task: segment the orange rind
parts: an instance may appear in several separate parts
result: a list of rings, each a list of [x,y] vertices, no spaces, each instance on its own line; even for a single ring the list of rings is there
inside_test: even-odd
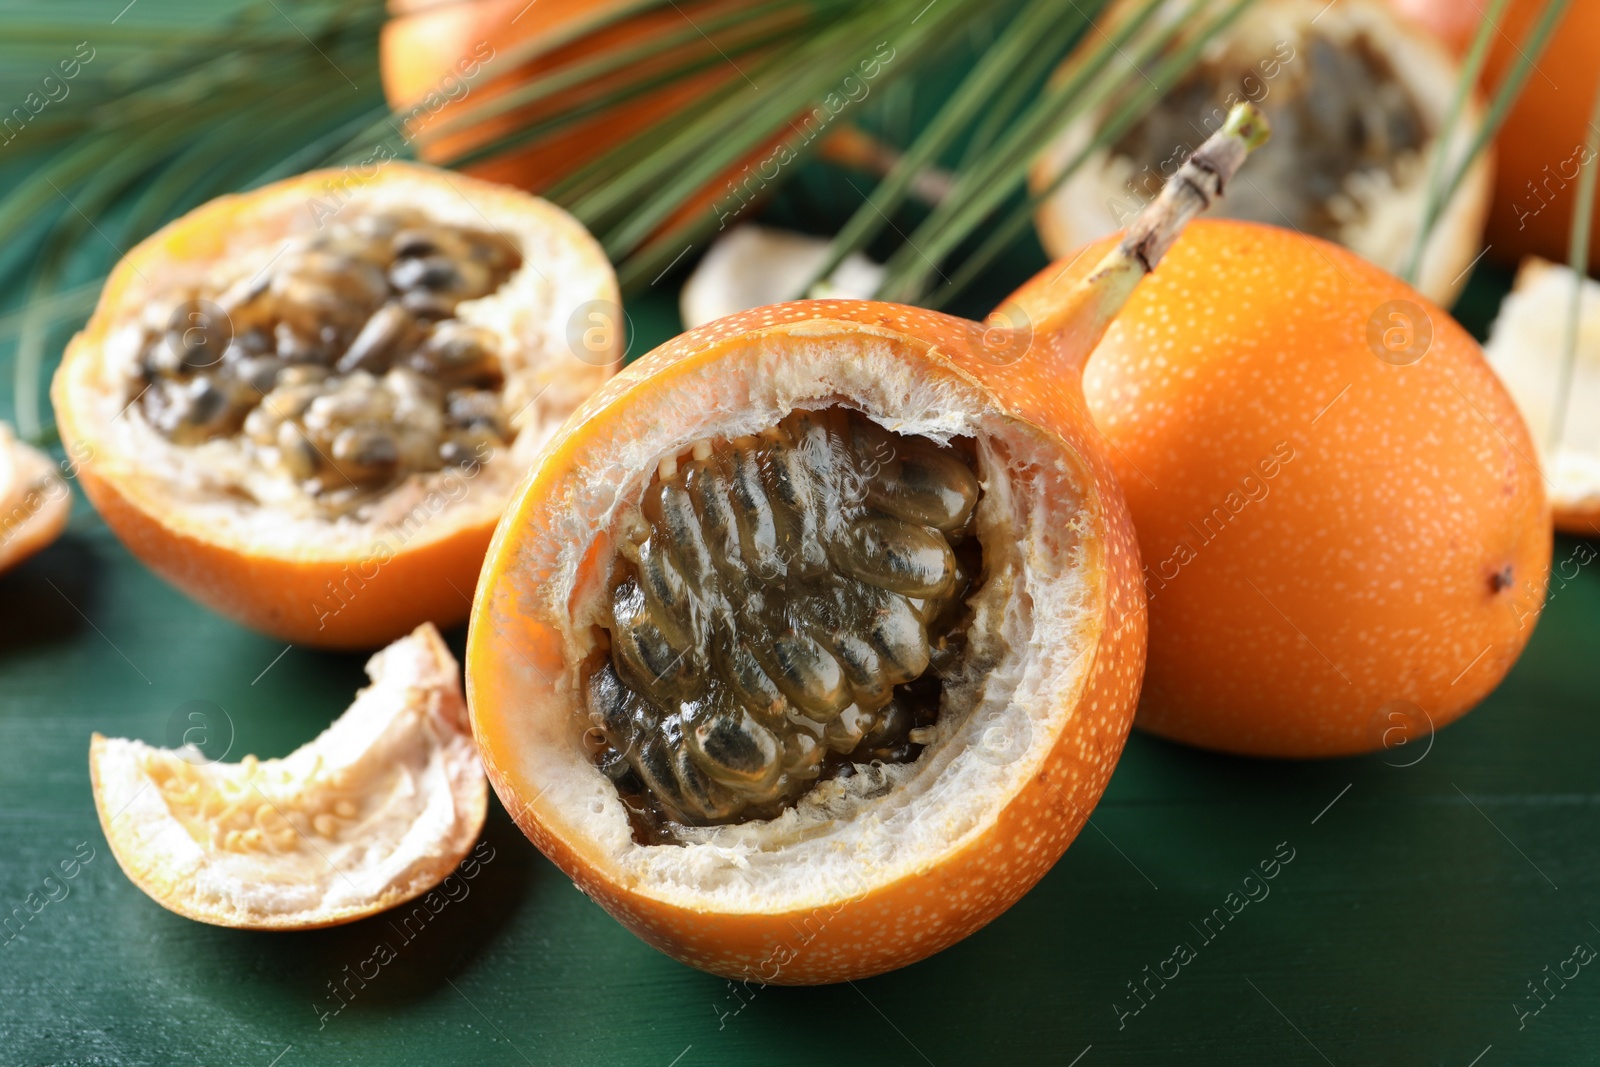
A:
[[[47,456],[16,438],[9,426],[0,422],[0,573],[8,570],[46,547],[58,537],[67,524],[71,507],[70,491],[55,465]]]

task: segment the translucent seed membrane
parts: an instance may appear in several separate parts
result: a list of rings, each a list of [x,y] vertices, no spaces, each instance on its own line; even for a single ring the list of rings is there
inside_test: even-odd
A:
[[[1382,174],[1397,183],[1422,167],[1421,151],[1433,134],[1430,123],[1385,54],[1364,32],[1338,44],[1312,29],[1291,52],[1284,42],[1274,52],[1258,55],[1237,46],[1231,54],[1202,61],[1114,145],[1113,152],[1145,168],[1131,181],[1139,195],[1154,195],[1170,173],[1179,146],[1196,146],[1207,130],[1195,117],[1212,115],[1217,101],[1231,97],[1256,99],[1268,110],[1273,126],[1272,140],[1251,163],[1250,181],[1231,184],[1219,210],[1229,217],[1283,225],[1336,241],[1345,226],[1362,222],[1364,212],[1359,196],[1352,196],[1352,178]]]
[[[687,454],[662,460],[639,506],[621,519],[609,624],[610,653],[588,677],[589,740],[597,765],[617,783],[640,843],[671,843],[674,825],[701,826],[775,817],[824,778],[851,775],[857,763],[910,763],[932,736],[944,676],[960,658],[966,623],[965,600],[983,568],[972,519],[980,491],[969,448],[891,433],[849,408],[794,412],[760,436],[700,442]]]
[[[178,753],[156,749],[144,758],[144,771],[160,790],[170,812],[199,845],[233,853],[266,852],[276,854],[305,853],[341,841],[346,830],[356,826],[363,813],[363,795],[340,775],[328,776],[313,774],[310,784],[293,780],[280,767],[274,776],[266,774],[254,756],[247,756],[234,777],[207,776]]]
[[[412,474],[480,462],[512,436],[501,394],[504,380],[496,335],[456,318],[458,304],[495,293],[521,265],[520,251],[500,234],[433,223],[420,212],[400,210],[361,212],[350,206],[314,237],[293,240],[265,268],[213,290],[174,294],[172,303],[153,302],[128,400],[150,425],[175,444],[190,446],[226,439],[237,445],[248,462],[298,488],[309,500],[312,513],[335,518],[383,495]]]

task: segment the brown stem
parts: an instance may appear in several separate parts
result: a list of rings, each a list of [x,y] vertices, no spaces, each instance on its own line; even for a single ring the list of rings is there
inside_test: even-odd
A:
[[[1264,119],[1252,105],[1240,105],[1231,111],[1223,127],[1210,137],[1182,166],[1150,205],[1138,215],[1120,243],[1118,251],[1107,258],[1103,266],[1130,257],[1137,260],[1145,273],[1151,272],[1171,247],[1189,221],[1212,205],[1224,192],[1227,181],[1238,171],[1251,151],[1266,141],[1270,133]]]
[[[1074,270],[1075,262],[1053,267],[1022,288],[989,317],[1012,326],[1019,320],[1030,323],[1033,332],[1064,372],[1081,373],[1083,363],[1145,275],[1155,269],[1191,219],[1212,205],[1252,151],[1266,141],[1271,131],[1262,113],[1252,104],[1238,104],[1230,112],[1224,124],[1203,143],[1136,218],[1117,245],[1089,271]]]

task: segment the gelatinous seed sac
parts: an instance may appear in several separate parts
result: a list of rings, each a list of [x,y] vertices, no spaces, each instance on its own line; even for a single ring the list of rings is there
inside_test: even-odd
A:
[[[588,677],[588,714],[601,739],[594,747],[596,762],[616,782],[632,813],[637,838],[650,844],[673,840],[669,824],[706,825],[774,817],[822,778],[851,773],[858,762],[909,762],[922,751],[910,736],[937,719],[941,676],[958,658],[965,622],[962,606],[983,566],[972,523],[980,489],[971,457],[961,448],[888,432],[852,409],[794,412],[762,435],[697,443],[688,455],[664,459],[638,507],[621,522],[608,624],[610,652]]]
[[[495,293],[522,264],[519,250],[499,234],[433,223],[415,210],[360,213],[350,207],[315,236],[291,243],[261,274],[177,301],[170,317],[147,328],[131,396],[149,424],[176,444],[193,445],[223,438],[235,442],[253,463],[302,488],[322,514],[333,518],[381,495],[409,474],[480,462],[512,437],[502,397],[503,377],[496,336],[455,317],[459,303]]]
[[[1113,152],[1146,167],[1138,181],[1157,181],[1174,146],[1194,138],[1190,120],[1225,96],[1265,102],[1272,113],[1273,147],[1253,164],[1251,180],[1231,185],[1222,210],[1230,217],[1269,222],[1337,241],[1347,226],[1365,219],[1367,195],[1352,195],[1352,177],[1383,175],[1398,183],[1436,132],[1407,83],[1401,79],[1385,50],[1363,31],[1335,40],[1310,26],[1293,51],[1282,41],[1270,56],[1238,50],[1201,61],[1113,145]]]

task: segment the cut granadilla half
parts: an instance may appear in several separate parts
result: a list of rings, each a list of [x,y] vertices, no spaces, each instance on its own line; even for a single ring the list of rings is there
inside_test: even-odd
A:
[[[115,532],[158,573],[215,610],[285,639],[329,646],[372,647],[429,620],[444,625],[461,620],[491,528],[516,481],[553,429],[618,365],[618,296],[610,265],[582,227],[559,209],[516,190],[392,161],[370,175],[317,172],[203,206],[139,245],[114,271],[91,322],[70,344],[52,392],[64,441],[94,458],[82,468],[84,490]]]
[[[691,331],[640,360],[592,398],[551,442],[500,523],[480,585],[467,647],[469,701],[489,777],[526,834],[584,890],[649,943],[696,967],[753,981],[804,984],[860,978],[923,958],[980,928],[1021,896],[1059,858],[1101,795],[1125,739],[1142,672],[1145,617],[1132,529],[1078,390],[1082,362],[1122,302],[1265,132],[1244,108],[1128,235],[1102,259],[1062,270],[1052,311],[1029,320],[1007,307],[983,324],[889,303],[839,300],[791,302],[735,315]]]
[[[1547,487],[1557,529],[1588,537],[1600,536],[1600,282],[1575,276],[1569,268],[1532,257],[1521,265],[1511,294],[1504,300],[1484,353],[1516,401],[1545,460]],[[1567,336],[1570,326],[1576,326],[1575,338]]]

